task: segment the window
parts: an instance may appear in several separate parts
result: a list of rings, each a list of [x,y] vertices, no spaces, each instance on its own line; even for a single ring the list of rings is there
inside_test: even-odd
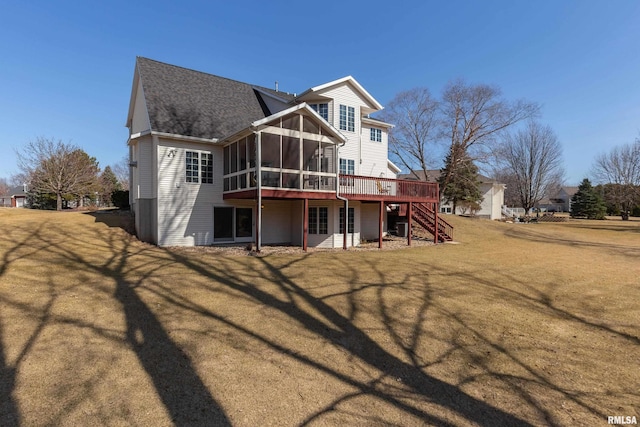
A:
[[[329,120],[328,107],[328,103],[319,103],[317,104],[309,104],[310,107],[314,110],[324,119],[328,121]]]
[[[310,207],[308,211],[309,223],[308,234],[328,234],[328,207]]]
[[[186,182],[190,182],[197,183],[199,182],[199,165],[198,167],[199,159],[199,152],[186,151]]]
[[[352,132],[354,132],[355,128],[355,111],[354,107],[347,106],[343,105],[340,105],[340,129]]]
[[[201,181],[202,183],[211,184],[213,183],[213,155],[210,153],[201,153],[201,165],[200,169]]]
[[[355,175],[355,161],[350,159],[340,159],[340,168],[339,173],[342,175]],[[354,186],[354,179],[350,178],[340,177],[340,184],[343,185]]]
[[[354,175],[355,173],[355,161],[350,159],[340,159],[340,174],[345,174]]]
[[[213,184],[213,155],[210,153],[202,153],[194,151],[186,151],[186,172],[185,176],[186,182],[197,183],[199,182],[207,184]]]
[[[370,140],[373,141],[378,142],[382,142],[382,129],[372,128],[370,130]]]
[[[347,217],[348,225],[348,233],[354,233],[354,208],[349,208],[348,211],[348,219]],[[339,233],[342,234],[344,233],[344,208],[340,208],[340,214]]]

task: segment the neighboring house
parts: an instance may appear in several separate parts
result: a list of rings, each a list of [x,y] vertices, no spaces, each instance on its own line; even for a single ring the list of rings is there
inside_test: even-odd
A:
[[[571,200],[573,196],[578,190],[578,186],[563,186],[559,189],[558,193],[549,198],[545,198],[537,204],[541,211],[554,212],[571,212]]]
[[[484,175],[478,174],[479,188],[483,198],[481,204],[481,209],[474,214],[477,216],[497,220],[502,219],[502,207],[504,203],[504,193],[506,185]],[[440,170],[428,170],[426,177],[424,171],[414,171],[408,174],[400,174],[397,178],[406,179],[411,179],[432,182],[437,182],[440,175]],[[453,206],[441,199],[440,208],[440,213],[452,214]],[[469,213],[458,207],[456,214],[462,214]]]
[[[28,186],[24,185],[9,189],[9,192],[5,195],[0,195],[0,206],[7,207],[26,207],[27,187]]]
[[[430,183],[405,182],[395,179],[399,169],[388,160],[387,134],[391,125],[368,116],[384,108],[351,76],[311,88],[297,95],[240,82],[139,57],[136,61],[128,117],[131,184],[130,198],[137,234],[142,240],[164,246],[183,246],[234,243],[281,244],[322,247],[345,247],[358,245],[362,239],[381,239],[386,226],[386,205],[393,203],[416,203],[437,211],[437,185]]]

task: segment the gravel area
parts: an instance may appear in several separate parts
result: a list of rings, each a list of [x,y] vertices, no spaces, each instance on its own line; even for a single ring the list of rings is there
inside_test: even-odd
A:
[[[262,256],[274,254],[302,254],[304,252],[300,246],[263,245],[259,254],[255,250],[255,244],[236,244],[232,245],[222,245],[187,247],[170,247],[172,251],[184,253],[195,252],[214,253],[229,256]],[[399,250],[414,247],[421,247],[434,245],[431,237],[413,236],[411,246],[407,246],[407,238],[394,236],[389,235],[383,238],[382,250],[378,248],[378,240],[362,242],[359,246],[348,248],[348,251],[367,251],[390,250]],[[321,248],[309,247],[306,253],[320,252],[341,251],[341,248]]]

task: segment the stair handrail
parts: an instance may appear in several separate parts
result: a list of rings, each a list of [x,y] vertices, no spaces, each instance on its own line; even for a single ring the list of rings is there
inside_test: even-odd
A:
[[[447,240],[445,239],[453,240],[453,226],[450,224],[440,216],[437,216],[438,220],[437,227],[439,236],[441,240]],[[416,212],[422,214],[427,220],[427,222],[433,224],[434,222],[435,214],[434,210],[430,208],[427,204],[423,203],[413,203],[414,208]]]

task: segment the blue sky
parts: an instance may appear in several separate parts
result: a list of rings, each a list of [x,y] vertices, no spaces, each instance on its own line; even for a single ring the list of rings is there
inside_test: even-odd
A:
[[[269,87],[277,80],[282,91],[297,92],[351,74],[384,106],[399,91],[425,85],[437,96],[449,80],[463,78],[468,82],[498,85],[507,99],[525,98],[543,105],[541,121],[554,129],[563,145],[568,184],[576,184],[588,174],[594,157],[616,145],[631,142],[640,135],[640,3],[636,0],[555,0],[411,1],[385,2],[201,1],[20,1],[3,1],[0,31],[0,174],[5,179],[18,172],[14,151],[40,135],[77,144],[100,162],[101,167],[118,162],[127,152],[125,123],[136,55]]]

